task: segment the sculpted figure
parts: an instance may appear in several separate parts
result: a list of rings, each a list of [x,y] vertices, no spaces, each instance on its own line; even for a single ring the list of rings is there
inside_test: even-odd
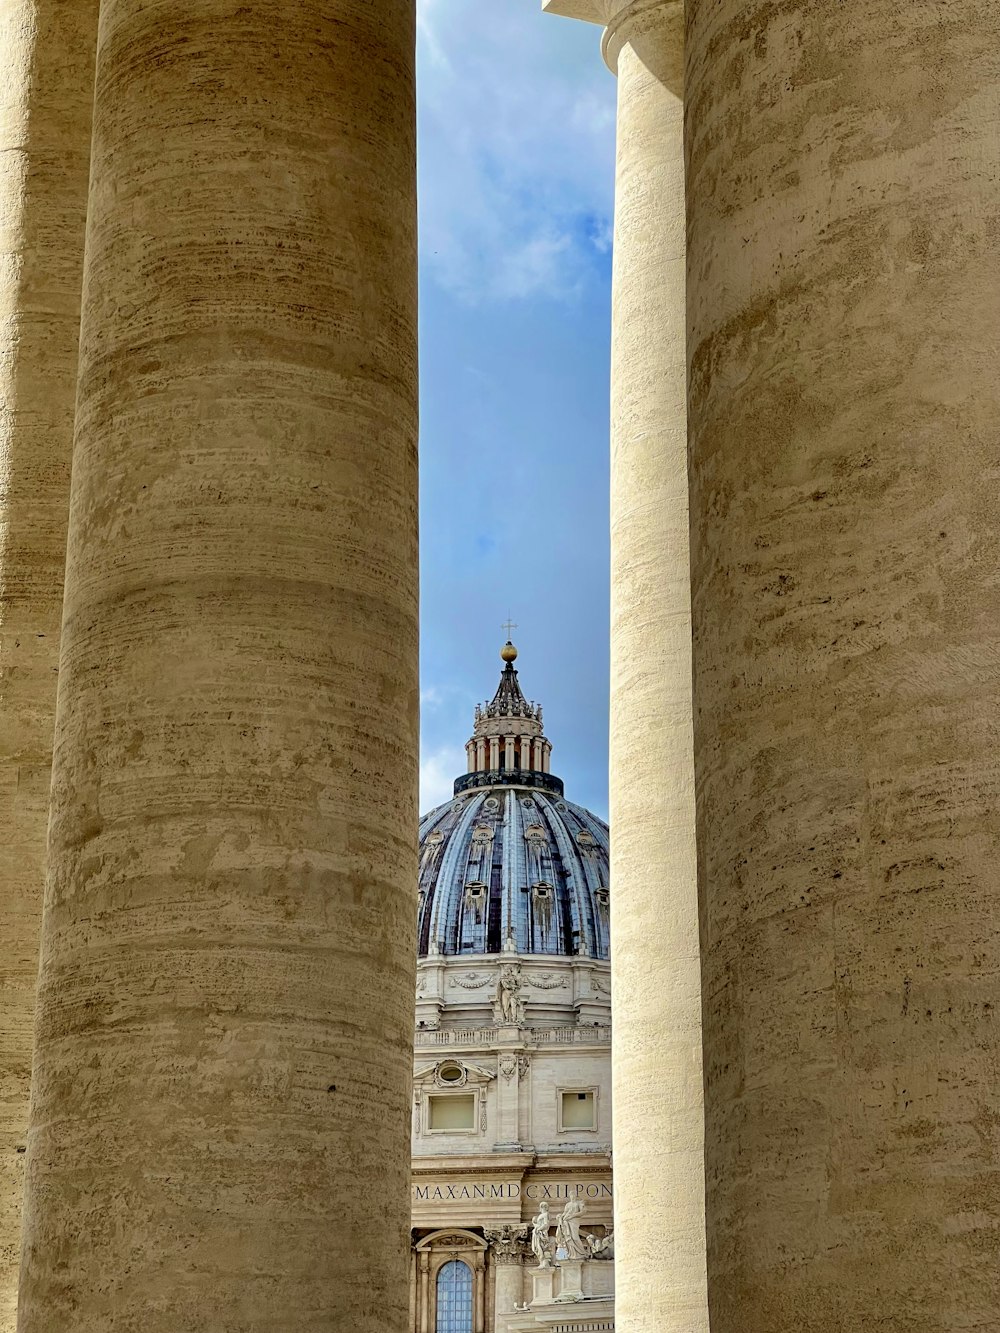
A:
[[[575,1199],[568,1203],[557,1221],[557,1246],[565,1252],[569,1259],[578,1259],[590,1257],[591,1251],[580,1235],[578,1219],[585,1209],[583,1200]]]
[[[531,1248],[540,1268],[551,1268],[551,1244],[549,1236],[550,1220],[547,1203],[543,1200],[538,1213],[532,1221]]]
[[[593,1234],[588,1235],[587,1240],[590,1246],[592,1258],[614,1259],[615,1255],[614,1248],[614,1236],[613,1229],[603,1237],[599,1237]]]
[[[521,983],[520,977],[516,968],[508,964],[501,970],[499,985],[499,1002],[501,1022],[510,1025],[519,1025],[522,1020],[522,1006],[519,994]]]

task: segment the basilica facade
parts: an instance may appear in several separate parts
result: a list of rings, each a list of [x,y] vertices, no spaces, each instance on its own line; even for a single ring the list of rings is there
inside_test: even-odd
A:
[[[418,893],[418,958],[413,1090],[411,1327],[415,1333],[503,1333],[527,1319],[529,1329],[571,1300],[575,1328],[612,1328],[614,1275],[612,1221],[609,913],[609,831],[605,822],[565,797],[563,781],[552,773],[541,708],[524,697],[514,664],[518,652],[508,640],[500,682],[492,701],[477,708],[466,773],[455,780],[453,798],[421,818]]]

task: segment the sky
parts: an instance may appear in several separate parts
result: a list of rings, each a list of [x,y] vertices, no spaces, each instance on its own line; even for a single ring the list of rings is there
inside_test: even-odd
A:
[[[613,202],[615,83],[600,57],[598,27],[541,14],[540,0],[418,0],[418,182],[420,207],[422,812],[450,797],[454,778],[463,772],[475,704],[492,697],[499,679],[503,623],[512,617],[523,693],[544,706],[545,732],[553,744],[552,770],[566,781],[566,796],[607,818],[608,600],[608,403],[611,233]]]

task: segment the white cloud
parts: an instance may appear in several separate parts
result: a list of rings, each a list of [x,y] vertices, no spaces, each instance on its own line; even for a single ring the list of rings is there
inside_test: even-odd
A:
[[[446,745],[421,755],[420,768],[420,790],[419,807],[422,814],[447,801],[452,796],[454,780],[466,770],[466,755],[463,747]]]
[[[569,299],[601,258],[612,215],[615,84],[600,58],[598,28],[543,15],[536,0],[418,0],[418,90],[420,113],[421,244],[425,273],[467,303],[546,297]]]

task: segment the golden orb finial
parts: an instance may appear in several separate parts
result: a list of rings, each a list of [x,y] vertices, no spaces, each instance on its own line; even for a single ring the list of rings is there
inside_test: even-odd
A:
[[[512,620],[508,612],[508,621],[500,627],[507,633],[507,639],[505,644],[500,653],[501,658],[505,663],[509,664],[516,660],[518,653],[516,648],[510,638],[512,631],[518,627]]]

